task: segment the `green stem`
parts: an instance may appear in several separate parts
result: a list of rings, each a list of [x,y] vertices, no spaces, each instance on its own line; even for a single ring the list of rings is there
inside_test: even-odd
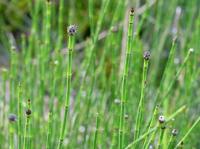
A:
[[[164,93],[162,97],[165,97],[165,99],[167,95],[168,96],[170,92],[173,87],[173,86],[177,79],[180,75],[182,71],[190,56],[193,51],[189,50],[187,53],[187,54],[183,62],[177,72],[174,78],[169,85],[165,93],[165,95]]]
[[[143,70],[142,81],[141,90],[141,94],[138,108],[137,112],[136,121],[136,126],[134,140],[135,140],[139,137],[140,133],[140,129],[141,125],[140,127],[142,120],[143,110],[144,106],[143,108],[143,103],[145,91],[146,80],[147,76],[148,60],[144,60]]]
[[[119,132],[119,149],[122,149],[123,147],[123,142],[124,132],[123,134],[124,127],[124,123],[125,107],[125,102],[127,101],[126,96],[126,86],[128,73],[129,69],[130,61],[130,57],[132,50],[133,33],[133,25],[134,15],[134,11],[132,8],[129,15],[129,17],[128,34],[126,55],[125,64],[125,66],[122,79],[121,96],[121,100],[120,115]]]
[[[162,149],[163,147],[162,143],[163,145],[163,138],[165,130],[165,128],[161,128],[166,126],[161,126],[160,129],[160,135],[158,143],[157,149]]]
[[[23,149],[29,149],[30,148],[29,144],[30,146],[30,139],[29,141],[30,133],[29,135],[30,125],[30,119],[31,113],[27,113],[28,110],[29,112],[30,108],[30,99],[28,99],[27,108],[29,109],[26,111],[26,120],[25,125],[24,136],[24,140]]]
[[[46,149],[50,149],[51,147],[51,137],[50,139],[52,132],[52,113],[50,110],[49,114],[48,127],[47,138]]]
[[[200,121],[200,115],[197,120],[195,122],[187,132],[184,136],[178,143],[175,148],[175,149],[179,147],[185,140],[189,135],[191,132]]]
[[[63,39],[63,24],[64,20],[63,22],[64,18],[64,12],[63,14],[64,10],[64,0],[60,0],[59,6],[59,10],[58,25],[58,41],[57,45],[56,52],[59,52],[59,50],[61,47]]]
[[[62,147],[65,131],[66,127],[66,123],[68,114],[69,104],[70,97],[71,85],[72,68],[72,54],[74,47],[74,39],[75,41],[74,35],[69,35],[68,42],[68,53],[67,51],[68,56],[67,71],[67,85],[66,98],[65,109],[64,114],[64,118],[61,129],[59,141],[58,149],[61,149]]]
[[[131,143],[126,147],[124,148],[127,149],[128,149],[134,146],[134,145],[142,140],[147,136],[158,129],[159,127],[159,125],[156,125],[154,128],[150,129],[151,130],[145,133],[137,139]],[[180,108],[170,116],[167,118],[165,124],[166,124],[171,121],[175,117],[186,109],[186,106],[185,105]]]
[[[9,141],[10,139],[9,149],[14,149],[14,127],[12,122],[10,122],[9,126],[10,124],[9,133]]]
[[[94,37],[94,19],[93,14],[94,16],[93,12],[94,14],[94,4],[93,0],[88,0],[89,12],[88,11],[89,17],[90,27],[91,37]]]
[[[94,142],[93,146],[94,144],[93,149],[99,148],[97,146],[98,137],[99,127],[100,120],[99,115],[99,114],[98,112],[96,115],[96,126],[95,131]]]
[[[174,149],[174,147],[176,139],[175,140],[176,137],[172,135],[171,135],[169,143],[167,149]]]
[[[149,126],[147,132],[149,132],[151,128],[152,128],[154,123],[156,119],[156,117],[158,113],[158,106],[156,106],[152,117],[150,121],[150,125]],[[149,136],[146,136],[144,140],[145,140],[143,146],[144,149],[146,149],[147,145],[148,147],[147,141],[147,137]],[[150,140],[151,136],[149,139],[150,143],[151,142],[151,138]]]
[[[21,113],[22,106],[21,108],[22,102],[21,103],[22,97],[21,96],[22,94],[21,83],[19,83],[18,88],[18,148],[20,149],[22,144],[21,139],[23,138],[21,137],[22,133],[21,129],[22,127],[22,118],[21,120],[22,112]]]
[[[97,27],[94,33],[94,36],[92,37],[92,41],[89,45],[89,50],[90,52],[88,58],[85,60],[87,61],[85,73],[84,73],[80,88],[78,92],[77,99],[78,103],[79,102],[80,96],[83,90],[86,80],[86,78],[89,72],[91,64],[92,64],[94,55],[95,55],[95,46],[98,40],[98,36],[101,29],[103,23],[104,17],[108,9],[108,8],[110,1],[111,0],[104,0],[102,4],[101,11],[99,19],[97,23]]]

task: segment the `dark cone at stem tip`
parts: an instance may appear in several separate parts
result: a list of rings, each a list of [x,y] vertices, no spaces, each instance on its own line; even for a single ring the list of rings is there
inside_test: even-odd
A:
[[[165,122],[165,118],[162,114],[161,117],[160,115],[158,119],[161,124]]]
[[[134,8],[131,8],[130,13],[132,15],[134,15]]]
[[[75,25],[70,25],[69,27],[68,25],[67,31],[70,36],[76,35],[75,34],[77,31],[77,26]]]
[[[150,51],[145,51],[143,55],[144,60],[149,60],[151,55],[150,56]]]
[[[17,120],[17,116],[14,114],[10,114],[8,118],[10,122],[15,122]]]
[[[29,115],[27,116],[31,115],[31,110],[29,109],[27,110],[26,111],[26,115]]]
[[[179,135],[178,134],[178,130],[177,129],[173,129],[172,131],[172,135],[175,136]]]

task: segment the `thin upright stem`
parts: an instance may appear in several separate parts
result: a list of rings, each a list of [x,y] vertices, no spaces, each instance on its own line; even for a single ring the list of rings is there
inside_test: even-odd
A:
[[[171,135],[167,148],[168,149],[174,149],[176,141],[176,138],[175,140],[176,136],[172,135]]]
[[[99,113],[97,113],[96,116],[96,126],[95,131],[94,142],[93,146],[94,144],[93,149],[95,149],[97,148],[98,135],[99,131],[99,126],[100,120]]]
[[[165,128],[162,128],[162,125],[160,129],[160,134],[158,144],[157,149],[162,149],[163,145],[162,146],[163,142],[163,138],[165,130]]]
[[[30,133],[29,135],[30,125],[30,120],[31,112],[30,105],[31,103],[29,102],[31,102],[29,98],[28,100],[27,107],[28,109],[26,111],[26,120],[25,125],[24,136],[24,140],[23,149],[28,149],[31,147],[27,145],[30,145],[30,142],[29,144],[27,143],[31,141],[29,141]]]
[[[148,131],[146,132],[150,131],[151,127],[152,128],[155,121],[156,117],[158,113],[158,106],[156,106],[152,117],[150,121],[149,128],[148,126]],[[147,140],[148,142],[147,137],[149,136],[146,136],[144,140],[145,140],[143,146],[144,149],[146,149],[146,148],[148,145]],[[151,140],[151,137],[148,139]]]
[[[124,132],[123,133],[124,127],[124,122],[125,108],[125,104],[127,100],[126,97],[127,79],[129,70],[130,61],[130,57],[132,50],[133,33],[133,25],[134,15],[134,11],[132,8],[129,15],[129,17],[128,34],[126,56],[124,70],[122,78],[121,96],[121,102],[120,111],[120,115],[119,132],[119,149],[121,149],[123,148],[123,144]]]
[[[22,136],[21,138],[22,134],[22,129],[21,131],[22,125],[22,119],[21,118],[22,114],[21,109],[22,109],[21,104],[22,106],[21,101],[22,100],[21,97],[22,91],[21,87],[21,83],[19,83],[18,88],[18,122],[17,120],[18,124],[18,148],[20,149],[22,144],[22,140],[21,142]]]
[[[139,104],[137,111],[136,122],[135,133],[134,140],[135,140],[139,137],[140,133],[140,128],[142,120],[143,108],[143,103],[145,91],[146,81],[147,75],[148,61],[150,60],[144,60],[143,69],[142,80],[141,89],[141,93],[140,97]]]
[[[67,70],[67,84],[66,99],[64,115],[64,119],[62,123],[60,135],[58,147],[58,149],[61,149],[62,147],[65,131],[66,127],[66,123],[68,114],[69,104],[70,97],[71,85],[72,69],[72,54],[74,47],[75,38],[74,35],[76,31],[76,26],[72,25],[70,27],[69,25],[68,32],[69,36],[68,37],[68,51],[67,55],[68,53],[67,59],[68,57]]]

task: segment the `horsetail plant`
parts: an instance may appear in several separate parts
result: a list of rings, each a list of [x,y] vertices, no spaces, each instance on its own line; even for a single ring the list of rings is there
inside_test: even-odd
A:
[[[58,51],[61,47],[63,39],[63,34],[64,36],[63,31],[63,27],[64,15],[63,11],[64,13],[64,0],[60,0],[59,6],[59,10],[58,25],[58,41],[56,51],[57,53]]]
[[[154,124],[157,117],[156,117],[158,113],[158,107],[159,109],[158,105],[156,105],[153,115],[151,118],[149,126],[147,130],[148,133],[153,126],[153,124]],[[148,136],[146,136],[144,140],[143,147],[145,149],[147,149],[153,137],[153,135],[151,135],[149,139],[150,140],[146,140],[148,139]]]
[[[160,128],[160,124],[158,124],[152,128],[147,132],[142,135],[137,139],[135,140],[131,143],[125,147],[125,149],[129,149],[131,148],[136,144],[145,138],[152,133],[156,131]],[[183,112],[186,108],[185,104],[184,106],[181,107],[176,111],[172,114],[165,120],[164,117],[159,117],[159,123],[161,120],[161,123],[165,122],[165,124],[169,123],[171,121],[178,115]]]
[[[93,149],[97,149],[98,147],[97,148],[98,135],[99,129],[100,117],[98,112],[96,115],[96,124],[95,131],[94,140]]]
[[[177,134],[178,136],[178,130],[177,129],[173,129],[171,133],[171,135],[167,148],[169,149],[173,149],[175,145],[176,139]]]
[[[143,67],[142,82],[141,87],[141,93],[139,103],[137,112],[136,121],[135,133],[134,140],[138,138],[140,134],[140,129],[142,121],[143,108],[143,104],[145,89],[146,83],[147,73],[148,65],[150,57],[150,53],[149,51],[145,51],[143,56],[144,60]]]
[[[194,52],[194,49],[190,48],[187,53],[186,57],[184,58],[183,62],[179,68],[176,74],[175,75],[174,79],[171,81],[165,93],[162,97],[164,97],[168,96],[168,95],[173,87],[173,86],[177,79],[180,75],[182,71],[189,59],[191,54]],[[164,103],[165,105],[166,107],[166,103]]]
[[[127,79],[129,70],[130,60],[132,49],[133,33],[133,28],[134,14],[134,10],[133,8],[130,10],[129,17],[128,34],[126,56],[125,62],[125,66],[122,78],[121,96],[121,100],[120,113],[119,132],[119,149],[121,149],[123,148],[123,144],[124,132],[123,133],[124,128],[124,124],[125,108],[125,104],[127,100],[126,93]]]
[[[52,113],[50,110],[48,120],[48,127],[47,138],[46,145],[46,149],[50,149],[51,147],[51,141],[52,127]]]
[[[15,130],[13,125],[14,125],[17,119],[16,115],[14,114],[10,114],[8,118],[9,120],[9,138],[10,142],[9,149],[14,149],[14,132]]]
[[[67,84],[66,99],[64,115],[64,119],[62,123],[60,134],[59,142],[58,147],[58,149],[61,149],[62,147],[64,137],[66,126],[67,117],[69,108],[70,93],[71,89],[71,85],[72,69],[72,54],[74,47],[75,37],[74,37],[77,30],[77,27],[74,25],[70,25],[68,28],[67,33],[68,31],[68,54],[67,52],[68,56],[67,71]]]
[[[166,66],[165,66],[161,81],[160,82],[159,88],[158,89],[156,93],[155,100],[157,103],[158,98],[163,90],[163,88],[164,82],[166,78],[170,73],[169,67],[173,64],[174,60],[175,53],[176,49],[176,38],[174,38],[172,42],[172,43],[169,54],[166,64]]]
[[[195,127],[196,125],[197,127],[197,125],[200,121],[200,115],[191,127],[187,132],[178,143],[175,147],[175,149],[176,149],[182,145],[180,144],[184,144],[183,143],[191,132]]]
[[[10,53],[11,51],[10,55],[11,53],[10,68],[10,74],[9,72],[10,76],[9,75],[10,79],[10,97],[11,99],[15,97],[14,94],[14,90],[16,86],[16,82],[15,79],[17,75],[17,55],[16,48],[13,44],[11,47]],[[13,111],[14,109],[14,102],[12,99],[10,102],[10,111]]]
[[[158,121],[159,119],[160,132],[159,141],[158,142],[157,149],[162,149],[163,148],[162,143],[163,145],[163,138],[166,127],[165,124],[165,117],[163,115],[159,116],[159,117]]]
[[[199,0],[185,1],[181,4],[179,0],[169,0],[170,2],[162,0],[139,0],[135,3],[137,12],[133,15],[129,9],[130,0],[89,0],[85,1],[81,0],[36,0],[32,2],[25,0],[9,0],[0,0],[0,110],[0,149],[62,149],[66,148],[73,149],[81,148],[86,149],[140,149],[161,148],[165,149],[184,148],[199,148],[199,130],[198,105],[200,97],[199,84],[200,43],[200,17],[197,4]],[[65,32],[64,25],[74,23],[80,24],[80,34],[74,35],[75,29],[67,35],[67,45],[65,49]],[[144,49],[152,49],[151,60],[146,60],[142,57]],[[161,112],[165,117],[166,122],[162,123],[162,116],[159,123],[158,117]],[[27,103],[28,98],[32,98],[30,107]],[[74,65],[80,65],[80,69],[73,69]],[[177,127],[181,134],[177,136]],[[151,69],[148,68],[151,61]],[[94,114],[99,111],[99,115]]]
[[[17,127],[18,133],[18,148],[23,148],[21,147],[22,143],[22,110],[21,112],[22,108],[22,101],[21,103],[22,99],[21,98],[22,94],[21,83],[19,83],[18,86],[18,122],[17,120],[18,124],[18,129]]]
[[[87,61],[88,59],[86,66],[86,70],[84,74],[83,79],[81,83],[78,99],[76,100],[79,100],[81,91],[82,91],[86,81],[86,78],[89,72],[90,68],[91,65],[94,59],[93,60],[93,56],[94,56],[96,51],[95,50],[95,46],[98,40],[98,36],[102,27],[103,22],[106,12],[107,12],[110,1],[111,0],[103,0],[102,4],[101,11],[99,18],[99,19],[96,26],[97,26],[95,31],[91,29],[91,33],[95,36],[92,36],[91,43],[89,45],[89,49],[91,52],[89,55]],[[94,6],[90,6],[90,12],[89,10],[90,15],[90,19],[92,19],[92,20],[90,20],[91,25],[93,25],[93,20],[94,17],[91,16],[94,15],[90,13],[92,13],[92,7]],[[89,5],[91,5],[94,3],[91,1],[90,0]]]
[[[30,119],[32,111],[31,110],[31,101],[29,98],[27,104],[27,109],[25,113],[26,115],[26,120],[25,125],[24,136],[23,149],[29,149],[30,147],[30,132],[29,134],[30,130]]]

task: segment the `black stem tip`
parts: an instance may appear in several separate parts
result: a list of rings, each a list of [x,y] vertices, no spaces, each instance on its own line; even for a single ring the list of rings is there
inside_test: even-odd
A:
[[[67,31],[70,36],[76,35],[75,34],[77,31],[77,26],[75,25],[70,25],[69,27],[68,25]]]
[[[172,135],[175,136],[179,135],[178,134],[178,130],[177,129],[173,129],[172,131]]]
[[[133,7],[132,9],[131,7],[130,14],[133,15],[135,11]]]
[[[27,116],[31,115],[32,111],[29,109],[27,110],[26,111],[26,115],[29,115]]]
[[[144,60],[149,60],[151,55],[150,52],[151,51],[145,51],[143,55]]]
[[[17,116],[14,114],[10,114],[8,118],[10,122],[15,122],[17,120]]]

